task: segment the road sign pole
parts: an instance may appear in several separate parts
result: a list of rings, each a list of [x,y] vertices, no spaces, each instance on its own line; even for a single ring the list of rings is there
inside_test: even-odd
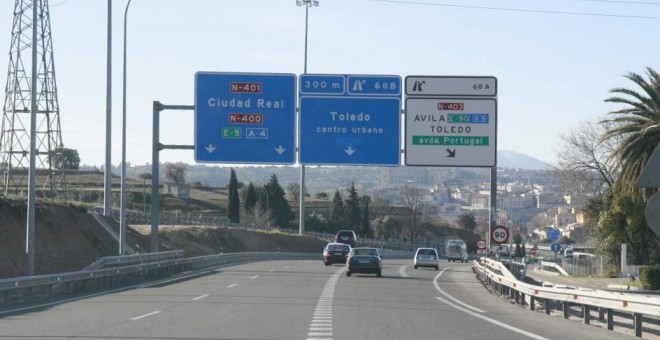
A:
[[[495,228],[496,224],[495,218],[496,214],[496,204],[497,182],[497,171],[496,167],[492,167],[490,173],[490,216],[488,235],[488,252],[491,248],[492,229]]]

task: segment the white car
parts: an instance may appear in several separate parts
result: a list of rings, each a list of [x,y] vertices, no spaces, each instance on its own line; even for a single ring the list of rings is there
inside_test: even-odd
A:
[[[432,248],[418,248],[415,254],[414,261],[414,268],[416,269],[419,267],[431,267],[437,270],[439,269],[439,257],[436,249]]]

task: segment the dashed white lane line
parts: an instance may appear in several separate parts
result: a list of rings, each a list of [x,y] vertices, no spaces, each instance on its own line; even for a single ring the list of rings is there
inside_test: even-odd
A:
[[[228,288],[232,288],[238,285],[237,283],[234,283],[228,286],[226,287]]]
[[[444,269],[434,278],[433,283],[436,289],[437,290],[448,298],[459,304],[471,309],[477,312],[481,313],[485,313],[486,312],[475,307],[469,305],[457,299],[450,295],[440,288],[439,284],[437,282],[440,277],[444,272],[453,267],[448,267]]]
[[[276,270],[275,269],[271,269],[271,270],[268,271],[270,272],[275,272]]]
[[[259,275],[255,275],[250,278],[251,279],[255,279],[259,277]]]
[[[155,315],[161,312],[162,311],[155,311],[142,315],[132,318],[129,320],[135,321],[151,316]]]
[[[401,266],[399,269],[399,273],[401,277],[407,278],[410,277],[406,272],[405,270],[406,266]]]
[[[334,273],[328,280],[322,292],[313,315],[313,318],[307,333],[307,340],[333,340],[332,314],[332,303],[335,289],[339,276],[344,272],[345,268],[341,268]]]
[[[193,301],[197,301],[200,300],[209,296],[209,294],[206,294],[199,296],[192,299]]]

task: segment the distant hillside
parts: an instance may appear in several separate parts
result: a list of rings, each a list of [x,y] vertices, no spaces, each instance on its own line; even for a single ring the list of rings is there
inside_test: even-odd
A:
[[[518,168],[530,170],[550,170],[554,167],[547,163],[525,154],[513,151],[507,150],[498,150],[497,159],[497,166],[504,168]]]

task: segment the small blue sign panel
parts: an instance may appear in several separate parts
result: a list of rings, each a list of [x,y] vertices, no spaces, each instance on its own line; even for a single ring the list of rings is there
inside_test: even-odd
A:
[[[213,73],[208,72],[197,72],[195,76],[195,158],[197,162],[218,163],[295,164],[295,118],[296,104],[296,76],[292,74]]]
[[[547,230],[546,235],[547,238],[554,241],[558,240],[560,236],[560,230],[558,229],[552,228]]]
[[[561,251],[562,247],[560,244],[556,243],[552,243],[551,246],[551,250],[555,253],[559,253]]]
[[[300,147],[299,160],[300,164],[324,165],[400,166],[401,82],[401,78],[397,76],[345,75],[316,75],[302,74],[300,78],[300,129],[299,133]]]

